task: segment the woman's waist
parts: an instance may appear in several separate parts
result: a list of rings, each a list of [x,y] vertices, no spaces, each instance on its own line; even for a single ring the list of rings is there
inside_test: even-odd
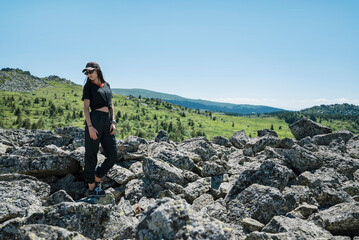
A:
[[[107,106],[103,106],[105,107],[102,107],[94,109],[96,111],[106,112],[109,113],[109,107]]]

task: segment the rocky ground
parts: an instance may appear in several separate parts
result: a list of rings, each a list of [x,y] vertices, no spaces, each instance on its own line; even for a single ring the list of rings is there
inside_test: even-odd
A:
[[[86,189],[82,176],[84,161],[84,130],[72,127],[62,128],[54,131],[15,129],[0,129],[0,239],[211,239],[215,240],[226,239],[359,239],[359,137],[347,131],[334,132],[307,119],[303,119],[290,126],[296,139],[279,139],[275,132],[267,129],[259,131],[257,138],[249,138],[244,131],[238,131],[229,140],[219,136],[210,141],[203,137],[193,138],[177,143],[169,141],[167,134],[161,130],[155,139],[150,141],[133,136],[117,143],[119,155],[117,163],[103,180],[107,195],[94,204],[77,201],[85,197]],[[106,158],[100,148],[99,162]]]

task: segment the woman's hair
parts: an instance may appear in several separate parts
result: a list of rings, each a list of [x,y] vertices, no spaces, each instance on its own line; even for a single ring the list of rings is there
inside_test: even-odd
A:
[[[101,69],[96,69],[96,71],[98,75],[98,77],[101,82],[101,83],[105,83],[105,82]],[[85,82],[85,84],[91,80],[89,79],[87,75]]]

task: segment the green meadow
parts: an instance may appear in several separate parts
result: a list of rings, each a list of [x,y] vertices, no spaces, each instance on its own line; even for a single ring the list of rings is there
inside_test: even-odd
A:
[[[186,108],[168,103],[158,99],[141,98],[133,98],[120,95],[114,94],[113,99],[116,121],[116,135],[117,139],[124,139],[130,135],[134,135],[149,139],[153,139],[157,134],[159,130],[164,129],[172,140],[179,141],[193,137],[200,136],[206,136],[209,140],[218,135],[228,138],[232,136],[235,132],[244,129],[249,137],[257,137],[257,131],[263,129],[272,129],[276,131],[280,138],[293,138],[287,123],[285,121],[274,116],[260,116],[256,115],[246,116],[234,116],[209,112]],[[58,127],[74,126],[80,128],[84,128],[85,118],[83,113],[82,86],[65,83],[57,81],[46,81],[52,87],[42,88],[32,92],[17,92],[1,91],[0,106],[0,127],[6,128],[49,129],[53,130]],[[334,128],[334,130],[347,129],[350,122],[346,124],[342,122],[329,121],[321,123]]]

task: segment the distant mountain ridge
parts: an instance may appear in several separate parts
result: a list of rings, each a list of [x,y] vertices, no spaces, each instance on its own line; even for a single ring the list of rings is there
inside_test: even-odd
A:
[[[123,95],[128,96],[151,98],[157,98],[174,104],[193,109],[198,109],[210,111],[215,112],[220,112],[227,113],[235,115],[242,115],[264,113],[269,113],[281,111],[285,111],[286,110],[272,107],[256,105],[226,103],[210,101],[198,99],[191,99],[172,94],[168,94],[144,89],[131,89],[113,88],[112,91],[114,93]]]
[[[323,105],[322,105],[309,108],[298,111],[303,114],[320,116],[323,115],[331,115],[352,116],[359,116],[359,106],[351,104],[345,103],[341,104]]]

